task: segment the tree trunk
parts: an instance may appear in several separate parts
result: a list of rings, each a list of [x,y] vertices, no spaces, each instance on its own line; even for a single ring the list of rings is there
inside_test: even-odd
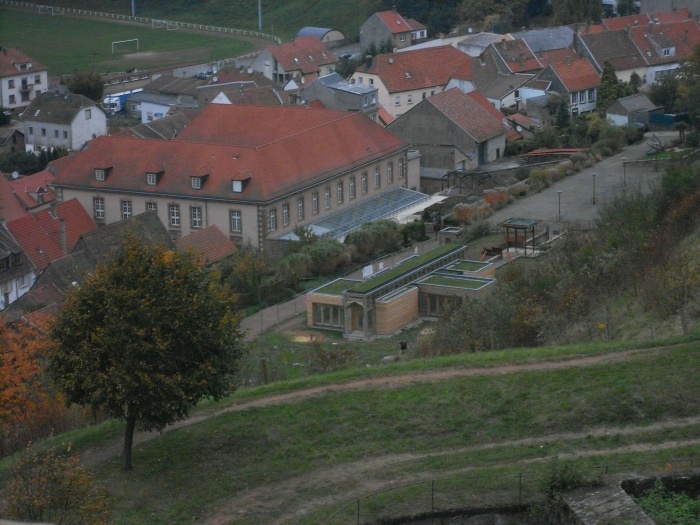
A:
[[[126,426],[122,456],[122,467],[124,471],[128,471],[132,469],[132,455],[133,437],[135,429],[136,419],[136,413],[130,409],[127,414],[126,419]]]

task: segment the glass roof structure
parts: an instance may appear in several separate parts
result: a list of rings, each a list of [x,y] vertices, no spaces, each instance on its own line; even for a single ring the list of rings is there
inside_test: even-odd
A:
[[[339,212],[325,217],[309,224],[307,228],[317,236],[342,239],[351,232],[361,227],[365,223],[396,216],[403,211],[429,199],[428,195],[406,188],[398,187],[362,201]],[[296,240],[296,234],[288,233],[281,239]]]

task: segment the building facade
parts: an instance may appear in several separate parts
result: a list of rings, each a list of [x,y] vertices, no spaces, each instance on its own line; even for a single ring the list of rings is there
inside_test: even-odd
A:
[[[26,106],[39,95],[48,89],[48,71],[46,67],[26,55],[16,48],[6,48],[0,47],[0,106],[9,109],[18,109]]]

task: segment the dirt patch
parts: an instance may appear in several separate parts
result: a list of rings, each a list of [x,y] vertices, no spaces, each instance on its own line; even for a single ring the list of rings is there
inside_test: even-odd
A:
[[[209,50],[204,48],[193,48],[183,50],[163,52],[148,51],[142,52],[130,53],[122,55],[115,59],[101,62],[110,66],[110,68],[115,70],[144,69],[185,64],[205,63],[211,60],[211,56]]]

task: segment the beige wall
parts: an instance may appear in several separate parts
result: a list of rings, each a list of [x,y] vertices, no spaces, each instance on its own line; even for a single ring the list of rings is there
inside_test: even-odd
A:
[[[379,335],[389,335],[409,324],[415,321],[419,318],[418,307],[418,289],[414,287],[405,293],[394,299],[386,302],[376,302],[375,306],[376,310],[376,333]]]
[[[408,111],[423,99],[423,94],[427,98],[434,94],[442,92],[445,86],[436,86],[424,89],[420,89],[405,91],[398,93],[389,93],[386,87],[377,75],[356,72],[352,75],[351,79],[357,83],[369,85],[378,89],[377,95],[379,104],[394,117],[396,117]],[[398,96],[399,104],[395,103]]]

